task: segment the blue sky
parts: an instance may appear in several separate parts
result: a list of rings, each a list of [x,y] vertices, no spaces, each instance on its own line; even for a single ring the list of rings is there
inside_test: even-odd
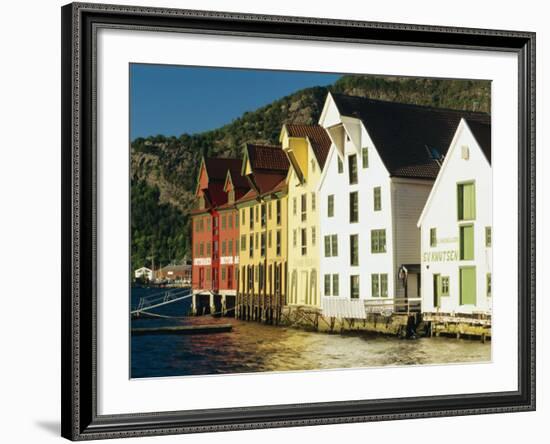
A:
[[[277,99],[303,88],[328,85],[337,80],[341,75],[331,74],[278,71],[192,67],[160,65],[132,64],[130,70],[131,139],[159,134],[179,136],[184,133],[192,134],[220,127],[238,117],[247,111],[252,111]]]

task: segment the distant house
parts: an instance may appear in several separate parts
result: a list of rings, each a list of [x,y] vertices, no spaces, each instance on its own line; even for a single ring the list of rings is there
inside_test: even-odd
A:
[[[387,309],[396,310],[411,299],[416,299],[415,309],[419,308],[421,287],[432,283],[420,281],[420,234],[417,223],[441,166],[441,162],[449,146],[459,122],[464,117],[476,122],[490,122],[489,114],[467,112],[375,100],[329,93],[318,123],[327,130],[332,142],[319,184],[318,193],[321,218],[319,238],[323,246],[320,262],[322,309],[325,316],[366,318],[366,312]]]
[[[134,275],[135,279],[144,279],[150,282],[153,278],[153,272],[151,269],[144,267],[140,267],[142,268],[139,268],[134,271]]]
[[[418,222],[421,231],[422,273],[422,311],[427,314],[458,315],[490,314],[492,297],[492,180],[491,157],[491,126],[467,119],[461,119],[437,178]]]
[[[183,264],[181,265],[169,265],[164,267],[160,269],[155,272],[155,276],[157,280],[173,282],[181,282],[185,284],[191,284],[192,266],[189,264]]]
[[[238,257],[239,221],[235,201],[244,195],[248,190],[248,183],[240,174],[242,162],[240,159],[216,158],[203,158],[200,165],[195,194],[198,207],[192,211],[192,238],[193,270],[192,274],[193,302],[193,312],[198,313],[208,312],[212,313],[223,312],[235,306],[236,290],[238,279]]]

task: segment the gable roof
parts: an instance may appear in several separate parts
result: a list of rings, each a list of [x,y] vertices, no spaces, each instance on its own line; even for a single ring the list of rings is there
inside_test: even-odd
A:
[[[227,200],[227,195],[224,190],[225,181],[228,170],[240,172],[241,161],[239,159],[203,157],[199,171],[199,177],[197,180],[197,185],[196,194],[201,189],[200,178],[203,167],[207,177],[207,187],[202,189],[204,195],[210,205],[215,206],[225,203]]]
[[[433,156],[434,150],[443,156],[447,151],[461,118],[466,119],[480,125],[490,126],[490,115],[486,113],[463,111],[375,100],[367,98],[330,93],[338,110],[341,115],[361,120],[373,142],[391,176],[415,178],[436,179],[441,164]]]
[[[245,159],[247,158],[250,162],[253,173],[261,170],[266,173],[286,173],[290,165],[288,160],[281,146],[271,145],[263,145],[247,143],[245,147]]]
[[[474,122],[476,128],[475,133],[470,125],[471,121],[462,118],[455,131],[451,142],[447,151],[457,149],[457,144],[460,139],[460,135],[465,131],[468,131],[472,134],[480,149],[485,156],[490,166],[491,165],[490,142],[491,138],[490,131],[490,125],[481,124]],[[432,204],[434,197],[438,191],[439,185],[448,167],[448,165],[452,158],[451,153],[445,157],[437,177],[433,185],[417,222],[417,227],[420,228],[427,213]],[[484,145],[478,140],[482,139]]]
[[[325,163],[331,146],[331,140],[323,126],[317,125],[284,124],[285,127],[290,137],[301,137],[309,139],[313,151],[320,167],[324,168]]]

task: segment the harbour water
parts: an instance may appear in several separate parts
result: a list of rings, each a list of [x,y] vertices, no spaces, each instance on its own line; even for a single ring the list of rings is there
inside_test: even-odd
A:
[[[137,319],[132,321],[132,327],[148,327],[174,325],[233,324],[232,332],[201,335],[140,335],[131,338],[131,378],[281,371],[310,370],[389,366],[487,362],[491,359],[491,341],[484,344],[479,341],[439,337],[404,340],[395,337],[376,335],[346,335],[318,333],[237,320],[232,318],[186,317],[191,301],[187,299],[167,306],[155,312],[170,316],[182,317],[177,319]],[[162,291],[158,289],[132,289],[132,307],[136,306],[141,296]]]

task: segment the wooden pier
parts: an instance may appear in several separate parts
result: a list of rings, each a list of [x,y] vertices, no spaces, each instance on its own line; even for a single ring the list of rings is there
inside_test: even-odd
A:
[[[282,294],[275,295],[259,293],[248,293],[246,294],[238,294],[235,309],[235,317],[242,320],[262,322],[269,324],[278,325],[281,323],[282,309],[285,302],[285,296]]]
[[[203,325],[181,326],[169,326],[145,328],[132,328],[131,333],[134,335],[145,335],[176,334],[180,335],[209,334],[229,332],[233,329],[231,324],[215,324],[213,325]]]

